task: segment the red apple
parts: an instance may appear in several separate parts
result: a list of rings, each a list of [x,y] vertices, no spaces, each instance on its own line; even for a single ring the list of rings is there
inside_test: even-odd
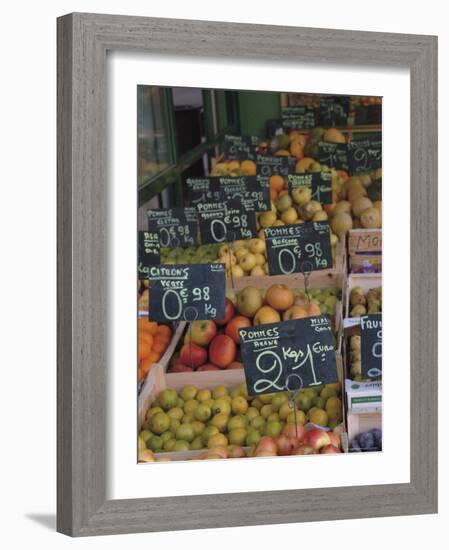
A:
[[[330,454],[341,453],[340,449],[331,444],[325,446],[320,449],[320,454]]]
[[[202,346],[207,346],[215,336],[217,333],[217,327],[214,321],[210,320],[199,320],[193,322],[189,328],[185,336],[184,341],[185,344],[189,343],[190,339],[196,344]]]
[[[298,445],[298,441],[296,439],[288,437],[285,435],[280,435],[275,440],[277,447],[278,451],[278,455],[283,456],[291,455]]]
[[[315,454],[315,452],[313,448],[309,446],[305,445],[301,445],[292,453],[295,455],[306,455]]]
[[[224,318],[219,320],[215,320],[215,323],[220,326],[222,326],[229,322],[233,317],[235,313],[234,306],[231,300],[227,298],[226,297],[225,304],[225,313]]]
[[[302,442],[306,433],[306,431],[303,425],[299,424],[288,424],[283,427],[281,434],[289,438],[294,438],[298,440],[298,442]]]
[[[226,368],[228,369],[226,370],[235,369],[242,369],[243,367],[243,363],[238,361],[233,361],[233,362],[229,364]]]
[[[245,328],[251,326],[251,321],[246,316],[238,315],[230,320],[227,325],[225,329],[225,334],[230,337],[236,344],[240,344],[239,328]]]
[[[184,344],[180,351],[180,360],[185,364],[192,367],[199,367],[207,361],[207,351],[200,346],[194,343],[187,343],[189,344]]]
[[[342,448],[341,447],[341,443],[340,438],[336,433],[331,431],[332,432],[328,432],[331,444],[332,445],[338,449]]]
[[[180,362],[177,363],[168,367],[167,372],[170,373],[189,372],[193,372],[192,368],[185,365]]]
[[[327,432],[318,428],[314,428],[306,432],[305,439],[305,444],[311,447],[317,452],[320,448],[331,444],[330,438]]]
[[[209,358],[212,363],[221,368],[225,368],[234,361],[237,349],[234,341],[228,335],[220,334],[213,338],[209,346]]]
[[[200,372],[205,371],[210,371],[221,370],[221,369],[214,365],[210,363],[207,363],[197,368],[196,370]]]
[[[272,437],[268,436],[263,436],[257,444],[255,451],[255,456],[277,456],[277,446],[275,441]]]

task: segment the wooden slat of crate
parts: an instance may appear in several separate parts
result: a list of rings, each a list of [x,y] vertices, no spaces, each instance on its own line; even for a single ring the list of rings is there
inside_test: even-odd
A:
[[[363,252],[382,252],[382,229],[363,229],[353,229],[348,232],[348,250],[350,255],[357,254]]]

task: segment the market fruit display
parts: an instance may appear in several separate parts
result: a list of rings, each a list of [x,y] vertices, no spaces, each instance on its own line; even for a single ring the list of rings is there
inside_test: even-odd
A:
[[[359,334],[355,334],[349,337],[349,352],[348,356],[349,360],[349,373],[352,379],[356,381],[362,381],[361,352],[361,337]]]
[[[307,295],[302,289],[291,288],[284,284],[274,284],[265,289],[248,286],[237,292],[229,291],[225,306],[225,319],[220,321],[206,320],[198,320],[189,324],[182,342],[170,360],[167,372],[182,372],[224,370],[244,368],[241,360],[239,328],[304,318],[323,314],[335,316],[339,297],[337,288],[310,288]]]
[[[178,392],[169,388],[160,392],[147,411],[138,440],[139,452],[148,449],[154,453],[191,450],[225,448],[227,457],[240,454],[235,448],[250,447],[244,456],[271,456],[291,454],[307,454],[321,452],[340,452],[340,442],[337,435],[325,430],[338,428],[342,420],[341,385],[337,383],[302,389],[295,397],[297,415],[287,392],[260,395],[256,397],[248,396],[245,382],[231,389],[221,386],[198,389],[194,384],[184,387]],[[304,453],[303,447],[309,448],[310,452]],[[329,446],[334,449],[321,450]]]
[[[361,432],[350,441],[349,452],[367,452],[382,451],[382,430],[379,428],[374,428],[368,431]]]
[[[138,381],[141,382],[145,377],[155,362],[157,363],[166,350],[171,340],[173,331],[168,325],[160,324],[151,321],[146,317],[142,317],[138,322]]]
[[[359,317],[363,315],[369,314],[382,313],[382,288],[380,287],[373,288],[365,291],[360,287],[351,288],[349,300],[350,304],[350,309],[349,313],[350,317]]]

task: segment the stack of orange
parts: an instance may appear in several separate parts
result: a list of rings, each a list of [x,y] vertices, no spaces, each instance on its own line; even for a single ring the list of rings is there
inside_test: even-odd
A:
[[[272,175],[269,180],[270,188],[271,200],[276,201],[281,195],[281,191],[288,192],[288,184],[281,175]]]
[[[164,353],[172,337],[172,329],[167,325],[158,325],[158,323],[151,321],[147,318],[140,318],[138,322],[138,378],[139,382],[144,379],[153,364],[159,361],[161,357]]]

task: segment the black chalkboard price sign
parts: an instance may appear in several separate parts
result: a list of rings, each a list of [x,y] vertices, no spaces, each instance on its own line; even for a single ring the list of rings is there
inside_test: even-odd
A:
[[[149,269],[150,293],[149,313],[151,320],[158,322],[185,320],[223,319],[225,315],[225,289],[226,285],[225,268],[224,264],[213,263],[207,264],[154,266]]]
[[[160,247],[164,247],[175,248],[179,246],[186,247],[197,244],[197,222],[196,209],[192,207],[166,209],[148,210],[148,231],[157,232],[159,236]]]
[[[327,221],[321,221],[267,228],[264,230],[266,242],[268,265],[270,275],[279,275],[327,269],[332,268],[332,257],[329,225]]]
[[[332,197],[332,176],[331,172],[326,172],[318,172],[299,174],[289,174],[287,178],[290,195],[296,188],[308,188],[311,192],[311,199],[315,200],[323,204],[330,204],[333,202]]]
[[[282,116],[282,127],[288,129],[307,129],[316,127],[315,120],[315,110],[309,106],[294,106],[282,109],[281,118]]]
[[[372,140],[371,138],[363,140],[351,142],[348,146],[348,158],[351,174],[355,175],[369,172],[381,167],[382,163],[382,143],[381,139]]]
[[[226,160],[255,160],[257,155],[259,140],[258,136],[244,136],[224,135],[223,152]]]
[[[361,358],[362,378],[379,379],[382,377],[382,314],[368,314],[360,317],[361,339]]]
[[[187,201],[189,205],[195,206],[201,203],[206,203],[225,201],[236,199],[240,200],[246,210],[257,212],[267,211],[271,209],[271,198],[268,180],[264,185],[259,183],[256,176],[213,176],[215,177],[189,178],[186,180],[187,188]]]
[[[349,160],[348,145],[344,143],[340,143],[318,142],[318,161],[322,164],[335,169],[349,171],[350,169]]]
[[[224,201],[213,203],[201,203],[197,204],[198,217],[201,239],[203,244],[226,242],[243,239],[249,239],[255,237],[257,233],[255,212],[245,210],[241,201],[235,199],[228,201]]]
[[[330,320],[326,315],[306,318],[239,329],[241,351],[246,381],[249,395],[253,396],[268,393],[281,392],[287,390],[318,386],[322,384],[333,383],[338,381],[335,352]]]
[[[349,100],[347,97],[337,96],[330,96],[326,97],[321,97],[320,102],[320,122],[321,126],[329,127],[342,126],[347,126],[349,110]]]
[[[280,175],[285,178],[290,174],[295,174],[296,160],[294,157],[268,156],[258,155],[256,163],[257,165],[257,176],[260,182],[264,181],[265,178],[269,179],[273,175]]]
[[[138,275],[139,279],[144,279],[148,278],[149,267],[160,264],[160,252],[159,237],[157,232],[143,231],[138,231]]]

